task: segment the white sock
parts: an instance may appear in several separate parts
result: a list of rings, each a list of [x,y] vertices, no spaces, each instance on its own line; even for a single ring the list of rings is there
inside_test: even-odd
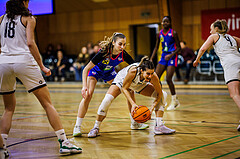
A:
[[[102,122],[101,121],[97,121],[96,119],[95,123],[94,128],[100,128],[100,126]]]
[[[176,94],[174,95],[172,95],[172,101],[175,101],[176,99]]]
[[[130,114],[131,123],[135,123],[136,122],[133,118],[131,114],[132,113],[128,113]]]
[[[67,140],[66,135],[64,129],[59,129],[61,130],[55,131],[55,132],[57,136],[58,139],[65,141]]]
[[[163,125],[163,118],[161,117],[156,117],[156,126],[160,126]]]
[[[76,124],[76,126],[81,126],[83,119],[84,118],[77,117]]]
[[[3,140],[3,148],[6,148],[7,145],[6,144],[8,136],[8,134],[1,134],[1,136]]]

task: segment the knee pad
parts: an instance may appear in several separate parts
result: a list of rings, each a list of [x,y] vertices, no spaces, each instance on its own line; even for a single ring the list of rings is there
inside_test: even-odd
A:
[[[106,116],[108,109],[109,108],[111,104],[114,99],[114,97],[110,94],[106,94],[99,107],[98,110],[97,114],[102,116]]]

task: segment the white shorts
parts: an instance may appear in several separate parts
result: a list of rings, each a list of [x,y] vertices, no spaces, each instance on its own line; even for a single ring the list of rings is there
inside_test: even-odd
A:
[[[16,86],[16,77],[20,80],[28,91],[29,93],[39,88],[46,86],[46,83],[40,71],[38,66],[34,64],[28,65],[30,64],[22,63],[3,63],[5,64],[0,64],[0,94],[10,94],[15,92]]]
[[[224,76],[226,84],[227,84],[232,81],[240,81],[240,62],[236,63],[232,63],[227,65],[223,67],[224,71]]]

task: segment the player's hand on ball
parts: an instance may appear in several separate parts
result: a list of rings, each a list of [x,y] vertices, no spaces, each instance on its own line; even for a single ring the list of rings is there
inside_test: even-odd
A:
[[[132,116],[134,114],[137,107],[140,107],[136,104],[134,104],[133,106],[132,104],[131,112]]]
[[[152,113],[154,110],[154,106],[153,106],[149,109],[150,111],[151,116],[152,114]]]

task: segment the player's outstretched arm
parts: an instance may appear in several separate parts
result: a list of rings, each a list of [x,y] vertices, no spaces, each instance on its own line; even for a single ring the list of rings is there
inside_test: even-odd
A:
[[[91,69],[95,66],[91,60],[85,67],[83,70],[82,77],[82,83],[83,87],[82,88],[82,92],[81,92],[84,99],[87,95],[88,93],[87,83],[87,79],[88,73],[90,70]]]
[[[131,113],[134,113],[135,108],[139,106],[134,102],[134,101],[131,96],[130,90],[129,88],[131,84],[133,79],[135,78],[136,72],[137,71],[136,67],[132,67],[128,72],[123,82],[123,84],[122,91],[125,96],[130,104],[131,104],[132,108]]]
[[[48,76],[52,75],[51,74],[51,73],[50,69],[46,68],[43,64],[38,48],[35,42],[34,33],[35,28],[36,24],[36,21],[34,17],[33,16],[29,17],[31,16],[27,17],[22,18],[26,20],[26,30],[27,44],[32,55],[42,71]]]
[[[197,63],[200,63],[200,59],[207,49],[214,44],[214,37],[215,39],[217,35],[218,36],[217,34],[214,34],[210,35],[206,41],[204,43],[199,50],[197,57],[193,64],[194,68],[195,67],[199,64]]]
[[[151,56],[150,60],[152,61],[156,54],[159,48],[160,39],[159,38],[159,34],[157,34],[155,47]]]

